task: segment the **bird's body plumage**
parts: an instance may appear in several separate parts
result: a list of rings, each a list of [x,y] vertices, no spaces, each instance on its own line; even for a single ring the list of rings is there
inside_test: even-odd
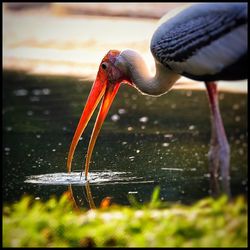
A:
[[[149,70],[146,63],[140,54],[133,50],[127,49],[122,51],[110,50],[101,62],[96,78],[79,122],[70,147],[67,165],[68,171],[71,171],[71,164],[77,143],[96,107],[99,101],[103,98],[99,113],[90,140],[85,165],[85,178],[87,178],[90,160],[95,143],[100,130],[111,104],[118,90],[121,83],[127,83],[138,89],[142,93],[147,95],[158,96],[167,93],[182,75],[195,80],[205,81],[210,105],[212,126],[211,147],[209,153],[210,171],[214,177],[217,173],[220,165],[222,177],[227,179],[229,172],[229,154],[230,150],[219,109],[216,83],[212,81],[223,80],[230,80],[243,79],[247,78],[247,3],[213,3],[211,4],[196,4],[183,10],[174,16],[171,16],[158,27],[153,35],[150,48],[155,60],[155,73],[152,75]]]
[[[245,79],[247,74],[246,56],[247,50],[247,3],[222,3],[220,4],[196,4],[186,9],[160,25],[153,35],[151,42],[151,51],[156,60],[168,68],[179,74],[183,75],[195,80],[209,81],[216,80],[226,80]]]

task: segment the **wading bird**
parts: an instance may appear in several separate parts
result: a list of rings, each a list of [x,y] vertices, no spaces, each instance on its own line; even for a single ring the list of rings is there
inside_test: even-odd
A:
[[[207,4],[196,4],[183,10],[160,25],[152,36],[150,49],[155,60],[155,75],[150,74],[146,64],[140,54],[133,50],[127,49],[122,51],[110,50],[103,59],[100,64],[96,79],[93,85],[73,138],[70,148],[67,161],[67,170],[71,172],[71,165],[75,149],[82,134],[98,103],[102,100],[99,112],[92,133],[88,148],[85,165],[85,180],[87,178],[90,160],[97,137],[108,111],[121,83],[126,83],[138,89],[144,95],[159,96],[168,92],[181,75],[192,79],[205,82],[211,111],[211,121],[212,125],[211,142],[209,153],[210,171],[211,175],[217,175],[220,167],[221,176],[227,178],[229,174],[230,150],[220,113],[218,102],[216,80],[232,80],[247,79],[247,3],[209,3]]]

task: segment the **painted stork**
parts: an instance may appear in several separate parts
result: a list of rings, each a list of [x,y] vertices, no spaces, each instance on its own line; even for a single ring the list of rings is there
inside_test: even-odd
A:
[[[220,168],[222,178],[229,177],[230,149],[220,113],[217,94],[217,86],[215,81],[222,80],[238,80],[247,78],[247,3],[205,3],[190,6],[161,24],[153,34],[150,48],[155,61],[155,74],[151,75],[142,57],[136,51],[128,49],[122,51],[110,50],[103,59],[100,64],[96,79],[93,85],[73,138],[67,160],[67,171],[71,172],[71,164],[77,144],[94,111],[102,98],[102,103],[92,133],[88,148],[85,165],[85,180],[87,178],[91,156],[98,135],[108,111],[121,83],[126,83],[138,89],[144,95],[159,96],[168,92],[177,80],[182,76],[192,79],[205,82],[211,113],[211,145],[208,155],[211,175],[217,176]]]

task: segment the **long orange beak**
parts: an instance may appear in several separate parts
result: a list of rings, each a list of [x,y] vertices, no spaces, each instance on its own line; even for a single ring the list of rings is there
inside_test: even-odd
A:
[[[90,161],[94,146],[102,125],[105,119],[114,98],[120,86],[120,83],[109,83],[108,79],[102,76],[99,70],[96,80],[93,85],[86,104],[74,135],[70,148],[67,161],[67,168],[68,172],[71,172],[71,165],[74,153],[79,140],[91,117],[102,97],[103,98],[99,112],[94,126],[88,148],[86,160],[85,165],[85,179],[87,179]]]

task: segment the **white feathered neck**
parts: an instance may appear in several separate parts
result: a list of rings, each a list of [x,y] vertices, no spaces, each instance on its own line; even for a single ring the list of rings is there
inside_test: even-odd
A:
[[[122,51],[117,60],[119,65],[125,73],[130,78],[132,82],[138,90],[144,94],[150,95],[157,96],[161,95],[169,91],[173,85],[181,76],[172,71],[164,66],[159,62],[155,61],[155,73],[153,76],[150,72],[144,60],[140,54],[133,50],[127,49]]]

